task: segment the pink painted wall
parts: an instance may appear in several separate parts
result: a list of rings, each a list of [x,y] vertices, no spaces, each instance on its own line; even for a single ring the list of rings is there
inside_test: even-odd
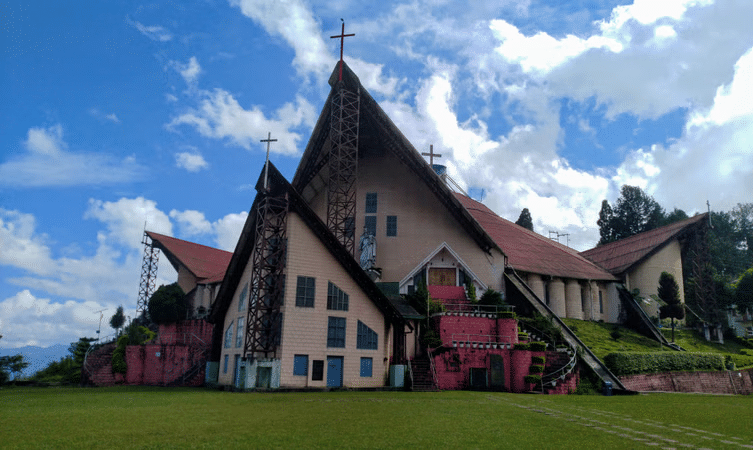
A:
[[[517,320],[513,319],[501,319],[481,317],[472,313],[453,313],[432,318],[432,328],[438,330],[443,343],[448,346],[452,346],[454,341],[460,342],[495,343],[503,343],[512,345],[518,343]]]

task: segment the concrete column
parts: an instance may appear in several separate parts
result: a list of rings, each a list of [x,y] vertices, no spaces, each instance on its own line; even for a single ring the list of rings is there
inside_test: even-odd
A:
[[[596,283],[591,281],[583,288],[585,289],[584,306],[584,311],[583,316],[584,320],[593,320],[595,315],[594,306],[598,307],[598,287]]]
[[[559,317],[566,317],[565,284],[562,279],[552,278],[547,287],[549,294],[549,308]]]
[[[546,288],[545,284],[540,275],[536,274],[529,274],[527,278],[528,280],[528,285],[537,297],[544,302],[546,301]]]
[[[616,285],[616,283],[612,282],[608,284],[604,301],[604,321],[608,323],[616,323],[618,322],[621,305]]]
[[[566,282],[565,298],[566,302],[566,317],[576,319],[583,319],[581,291],[580,283],[574,279],[568,279]]]

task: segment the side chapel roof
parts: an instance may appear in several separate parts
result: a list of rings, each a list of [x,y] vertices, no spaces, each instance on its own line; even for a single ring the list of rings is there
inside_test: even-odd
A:
[[[660,250],[670,242],[675,239],[703,224],[703,220],[707,219],[708,213],[703,213],[690,218],[606,244],[594,248],[580,253],[581,255],[598,264],[616,275],[622,274],[651,256]]]
[[[578,279],[615,281],[614,276],[568,247],[500,217],[483,204],[459,193],[454,195],[503,250],[508,259],[508,263],[513,269],[531,273]]]
[[[213,283],[222,281],[233,253],[149,231],[145,232],[152,240],[152,244],[163,252],[177,272],[182,265],[196,277],[198,283]]]
[[[403,323],[405,318],[363,270],[360,265],[321,220],[272,163],[268,163],[268,178],[270,190],[278,195],[288,195],[289,210],[297,213],[298,215],[335,259],[348,273],[380,311],[385,315],[385,319],[392,323]],[[256,242],[256,210],[259,202],[263,195],[262,191],[264,171],[263,169],[256,186],[258,192],[245,224],[209,317],[210,322],[217,323],[223,319],[247,265],[250,261],[253,248]]]
[[[493,249],[503,252],[497,244],[453,195],[453,191],[444,183],[363,86],[358,78],[344,62],[338,62],[343,65],[342,81],[350,92],[360,92],[359,139],[359,153],[378,153],[388,150],[420,178],[441,203],[466,231],[482,250],[488,253]],[[319,117],[292,181],[292,185],[304,198],[309,199],[318,191],[326,186],[330,145],[331,104],[338,86],[338,66],[336,66],[329,80],[332,89]]]

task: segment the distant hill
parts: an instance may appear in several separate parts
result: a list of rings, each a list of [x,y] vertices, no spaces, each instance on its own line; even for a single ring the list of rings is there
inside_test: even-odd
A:
[[[50,362],[59,360],[69,355],[68,346],[61,344],[58,344],[48,347],[27,346],[18,348],[7,348],[9,349],[0,348],[0,356],[10,356],[18,354],[22,354],[27,362],[30,364],[22,373],[22,377],[29,377],[33,375],[38,371],[48,366]]]

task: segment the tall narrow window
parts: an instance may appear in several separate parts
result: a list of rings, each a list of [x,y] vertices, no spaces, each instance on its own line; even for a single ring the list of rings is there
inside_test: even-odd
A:
[[[365,213],[369,214],[373,214],[377,213],[377,193],[367,193],[365,203]]]
[[[238,312],[244,311],[246,306],[247,300],[249,287],[247,283],[246,285],[244,285],[243,289],[239,297]]]
[[[328,288],[327,309],[331,310],[335,310],[348,311],[349,303],[349,296],[339,288],[331,282],[328,282]]]
[[[387,216],[386,221],[386,236],[397,236],[397,216]]]
[[[302,376],[308,376],[308,355],[294,355],[294,362],[293,375]]]
[[[296,307],[314,307],[315,291],[315,278],[311,277],[298,276],[297,280],[296,301]]]
[[[364,220],[364,226],[366,229],[366,233],[371,235],[376,236],[376,230],[377,220],[376,216],[366,216]]]
[[[603,291],[599,290],[599,313],[602,314],[603,314],[603,299],[602,292]]]
[[[233,336],[233,324],[231,321],[231,323],[226,331],[224,338],[224,348],[231,348],[232,344]]]
[[[225,356],[224,354],[223,369],[223,373],[227,373],[229,361],[229,356],[227,353]]]
[[[372,377],[372,368],[373,362],[372,358],[368,357],[362,357],[360,361],[360,377]]]
[[[238,348],[242,346],[243,344],[243,338],[245,330],[244,327],[244,317],[239,317],[237,320],[237,325],[236,336],[235,347]]]
[[[357,324],[357,348],[359,349],[378,350],[378,334],[369,327],[359,320]]]
[[[345,348],[346,319],[341,317],[328,317],[328,328],[327,347],[336,348]]]

